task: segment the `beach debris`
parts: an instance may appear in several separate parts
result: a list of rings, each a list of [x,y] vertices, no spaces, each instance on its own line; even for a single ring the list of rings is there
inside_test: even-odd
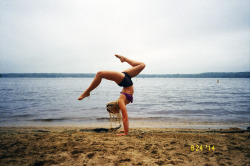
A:
[[[218,131],[218,130],[207,131],[207,133],[213,132],[214,133],[239,133],[250,132],[247,130],[240,130],[242,129],[238,130],[232,130],[228,129],[230,130],[222,130]]]
[[[106,128],[97,128],[92,130],[95,132],[108,132],[110,130]]]
[[[34,130],[31,132],[37,132],[46,133],[51,131],[45,130]]]
[[[81,132],[99,132],[97,133],[102,132],[110,132],[115,131],[121,128],[121,125],[117,126],[119,127],[111,128],[113,127],[109,128],[102,128],[88,129],[80,129]]]

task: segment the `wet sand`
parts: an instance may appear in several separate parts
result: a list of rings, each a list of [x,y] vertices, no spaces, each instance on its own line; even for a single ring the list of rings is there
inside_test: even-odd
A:
[[[221,130],[197,129],[169,129],[147,128],[135,128],[131,129],[128,136],[117,137],[118,131],[114,132],[106,132],[96,133],[86,128],[76,127],[0,127],[0,166],[11,165],[28,165],[32,166],[45,165],[111,165],[181,165],[202,165],[206,166],[213,165],[246,165],[250,164],[250,132],[235,128]]]

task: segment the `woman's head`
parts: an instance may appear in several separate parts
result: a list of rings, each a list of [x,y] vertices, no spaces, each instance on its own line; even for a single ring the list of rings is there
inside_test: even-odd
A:
[[[116,113],[119,113],[120,110],[119,105],[118,99],[117,101],[113,101],[106,104],[107,111],[110,113],[114,113],[112,114]]]
[[[111,124],[111,128],[112,126],[113,121],[115,123],[119,122],[120,125],[121,121],[121,115],[119,105],[118,99],[117,101],[113,101],[106,104],[107,112],[108,110],[110,118]]]

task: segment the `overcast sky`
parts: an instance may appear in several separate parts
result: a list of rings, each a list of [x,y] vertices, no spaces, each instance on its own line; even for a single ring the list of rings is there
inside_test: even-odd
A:
[[[0,0],[0,73],[95,73],[100,70],[109,70],[122,71],[130,66],[121,62],[113,56],[119,54],[145,62],[147,66],[143,72],[145,74],[159,74],[217,72],[235,72],[250,71],[250,0]]]

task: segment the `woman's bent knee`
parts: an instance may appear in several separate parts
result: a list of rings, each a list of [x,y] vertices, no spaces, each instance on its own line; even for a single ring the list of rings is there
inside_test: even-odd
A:
[[[146,64],[144,63],[142,63],[144,69],[146,66]]]
[[[146,67],[145,63],[141,63],[140,65],[142,70]]]
[[[96,75],[96,77],[102,77],[103,75],[103,71],[98,71]]]

